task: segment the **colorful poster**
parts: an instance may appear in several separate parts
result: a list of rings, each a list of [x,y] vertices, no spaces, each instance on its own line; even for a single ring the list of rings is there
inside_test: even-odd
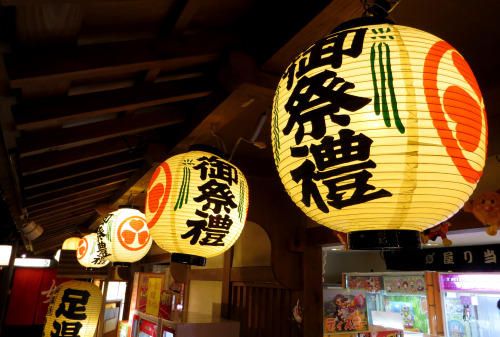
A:
[[[368,293],[379,293],[381,289],[381,276],[347,276],[347,288],[352,290],[355,289],[360,290],[364,290]]]
[[[407,331],[414,331],[415,327],[414,323],[415,319],[414,311],[412,303],[408,302],[387,301],[385,309],[386,312],[393,312],[400,313],[402,318],[404,330]]]
[[[331,335],[339,333],[354,332],[367,332],[369,327],[368,324],[366,302],[366,292],[362,290],[325,289],[324,288],[323,293],[324,309],[323,307],[324,335]]]
[[[148,279],[148,284],[146,294],[146,308],[145,313],[158,317],[161,296],[162,286],[162,279],[153,277]]]
[[[425,295],[425,279],[423,275],[403,275],[401,276],[385,276],[383,279],[384,284],[384,288],[387,293],[408,294],[412,294]]]
[[[141,319],[140,322],[139,334],[138,337],[156,337],[156,334],[157,324],[143,319]]]

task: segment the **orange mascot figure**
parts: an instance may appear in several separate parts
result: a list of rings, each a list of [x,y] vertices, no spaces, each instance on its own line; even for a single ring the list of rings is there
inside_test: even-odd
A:
[[[451,223],[447,221],[433,227],[429,229],[424,230],[421,234],[421,243],[426,244],[429,240],[434,241],[435,241],[438,236],[441,237],[444,246],[450,246],[453,242],[447,238],[448,227],[450,227]]]
[[[470,200],[464,205],[463,210],[472,213],[483,225],[487,226],[486,231],[488,235],[495,236],[497,233],[497,231],[500,224],[500,190],[496,191],[498,192],[488,191],[483,192],[478,195],[472,200]]]

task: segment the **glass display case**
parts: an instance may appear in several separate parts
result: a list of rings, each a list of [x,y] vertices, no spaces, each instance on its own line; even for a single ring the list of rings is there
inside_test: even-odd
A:
[[[436,309],[434,305],[434,287],[432,281],[435,278],[425,274],[432,274],[432,272],[400,272],[398,273],[387,272],[383,273],[349,273],[343,274],[343,286],[347,289],[357,289],[366,291],[366,304],[368,315],[368,320],[371,325],[381,325],[377,321],[378,317],[384,316],[377,313],[377,320],[374,316],[374,312],[387,312],[396,313],[400,314],[405,336],[424,336],[424,334],[433,334],[437,329],[437,323],[435,319],[428,319],[436,316]],[[429,316],[429,298],[431,298],[432,310]]]
[[[500,294],[500,273],[440,273],[439,275],[445,331],[445,336],[450,337],[495,337],[500,336],[500,312],[499,308]]]

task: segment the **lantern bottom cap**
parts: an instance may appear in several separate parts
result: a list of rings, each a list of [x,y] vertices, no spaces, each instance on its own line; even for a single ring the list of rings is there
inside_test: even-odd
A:
[[[201,266],[205,266],[206,262],[206,258],[194,255],[185,254],[179,253],[172,253],[171,256],[171,262],[173,262],[192,265]]]
[[[131,265],[131,263],[129,262],[114,262],[111,264],[115,267],[130,267]]]
[[[393,250],[416,249],[421,249],[420,233],[419,231],[411,230],[367,230],[365,231],[356,231],[347,233],[348,249],[353,250]]]

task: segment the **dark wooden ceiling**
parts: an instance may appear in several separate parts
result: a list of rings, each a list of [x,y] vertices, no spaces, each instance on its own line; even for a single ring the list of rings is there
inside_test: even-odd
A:
[[[130,203],[143,206],[149,177],[158,164],[172,154],[186,151],[191,143],[212,141],[223,142],[229,154],[244,139],[237,152],[241,163],[253,162],[244,158],[259,158],[259,162],[245,166],[249,170],[272,165],[272,151],[248,143],[259,117],[269,109],[279,77],[296,55],[346,20],[360,16],[364,9],[358,0],[319,0],[293,4],[288,1],[233,0],[0,0],[0,49],[2,56],[0,71],[0,112],[4,147],[1,154],[0,182],[18,227],[32,219],[45,230],[38,239],[23,242],[36,254],[46,254],[59,248],[65,238],[96,230],[101,215],[97,210],[100,206]],[[393,15],[409,22],[427,17],[425,6],[434,5],[428,0],[406,5],[404,1],[395,8]],[[477,78],[494,93],[498,86],[498,77],[491,79],[487,67]],[[269,123],[266,123],[259,140],[269,145]],[[444,0],[439,15],[446,16],[452,2]],[[446,34],[447,26],[433,25]],[[480,64],[485,60],[477,57],[473,62]],[[452,7],[461,14],[466,8]],[[440,16],[428,19],[440,22]],[[461,51],[454,41],[448,41]]]
[[[229,153],[237,136],[249,137],[259,116],[270,105],[279,76],[296,55],[309,44],[325,35],[351,13],[361,14],[362,8],[357,1],[316,1],[292,7],[287,1],[227,0],[1,0],[0,19],[3,57],[1,85],[2,103],[2,130],[5,146],[3,187],[18,226],[33,220],[44,229],[43,235],[26,244],[37,254],[56,250],[67,237],[95,230],[99,220],[97,206],[129,203],[143,204],[149,173],[171,154],[186,150],[191,143],[212,137],[238,116],[244,115],[249,122],[224,140]]]

